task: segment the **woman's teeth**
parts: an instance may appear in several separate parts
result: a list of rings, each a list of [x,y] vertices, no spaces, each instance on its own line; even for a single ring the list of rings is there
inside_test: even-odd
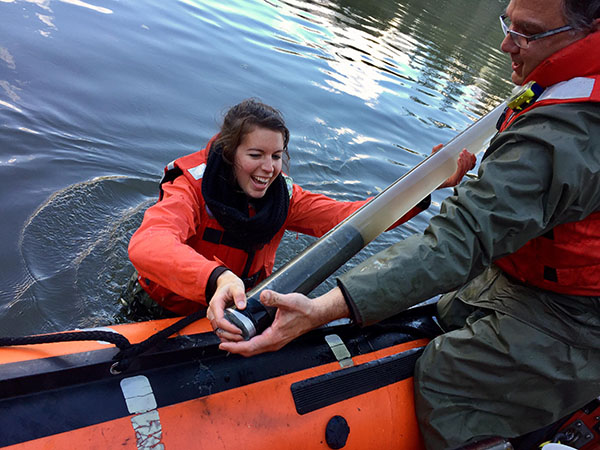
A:
[[[252,177],[254,181],[255,181],[260,184],[267,184],[269,178],[257,177],[256,176]]]

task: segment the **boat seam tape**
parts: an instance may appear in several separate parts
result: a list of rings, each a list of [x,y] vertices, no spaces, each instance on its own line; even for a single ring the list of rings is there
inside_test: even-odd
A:
[[[339,336],[335,334],[325,336],[325,339],[337,360],[342,368],[349,367],[354,365],[351,355],[348,349],[342,340]]]
[[[162,438],[162,427],[157,409],[157,403],[151,386],[147,377],[141,375],[122,379],[120,385],[129,413],[134,415],[130,419],[136,436],[137,446],[138,450],[164,450],[164,445],[160,442]]]

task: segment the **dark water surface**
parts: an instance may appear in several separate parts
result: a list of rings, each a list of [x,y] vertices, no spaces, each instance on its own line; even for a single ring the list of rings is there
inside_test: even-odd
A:
[[[302,187],[350,201],[378,193],[429,154],[432,145],[445,142],[500,102],[510,91],[508,58],[498,50],[502,36],[497,19],[507,2],[495,0],[200,0],[126,2],[117,0],[0,0],[0,335],[16,335],[110,324],[118,308],[117,298],[132,270],[126,253],[127,241],[142,219],[143,211],[155,201],[158,181],[165,163],[202,147],[217,130],[223,111],[250,95],[278,107],[286,117],[291,133],[291,174]],[[379,238],[348,263],[352,265],[397,240],[423,229],[443,197],[451,190],[436,192],[431,210]],[[278,255],[279,264],[302,250],[313,239],[288,234]],[[315,292],[327,289],[331,280]]]

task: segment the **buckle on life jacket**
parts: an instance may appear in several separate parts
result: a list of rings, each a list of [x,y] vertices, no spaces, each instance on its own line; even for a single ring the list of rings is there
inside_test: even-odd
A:
[[[516,86],[507,102],[508,107],[514,111],[521,111],[537,100],[544,90],[541,86],[534,81],[531,81],[523,86]]]

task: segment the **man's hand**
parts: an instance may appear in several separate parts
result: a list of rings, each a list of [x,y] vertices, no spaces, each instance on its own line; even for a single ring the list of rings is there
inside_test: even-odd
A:
[[[267,290],[261,292],[260,300],[264,305],[277,308],[275,318],[271,326],[266,329],[263,333],[254,337],[248,341],[221,339],[220,349],[226,351],[249,356],[265,352],[278,350],[297,337],[313,329],[337,319],[349,316],[349,311],[339,288],[335,288],[322,296],[312,300],[299,293],[281,294]]]
[[[451,176],[436,189],[439,189],[449,187],[453,187],[460,183],[462,179],[467,172],[475,167],[476,161],[476,156],[464,149],[463,149],[459,155],[457,162],[457,169],[453,175]],[[432,154],[433,154],[440,150],[443,146],[443,144],[439,144],[434,146],[432,150]]]

